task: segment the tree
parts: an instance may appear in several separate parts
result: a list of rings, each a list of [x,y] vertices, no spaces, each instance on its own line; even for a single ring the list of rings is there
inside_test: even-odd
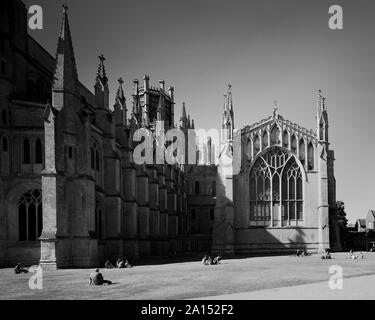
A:
[[[340,200],[339,199],[336,203],[337,211],[337,223],[341,230],[346,230],[348,221],[346,217],[345,206],[344,202]]]

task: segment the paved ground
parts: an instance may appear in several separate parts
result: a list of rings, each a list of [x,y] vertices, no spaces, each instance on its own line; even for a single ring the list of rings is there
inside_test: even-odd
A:
[[[136,266],[131,269],[115,269],[103,270],[104,277],[114,282],[114,285],[96,287],[88,286],[88,276],[92,269],[67,269],[43,273],[43,290],[31,290],[28,285],[30,274],[15,275],[12,269],[0,269],[0,299],[187,299],[241,293],[236,299],[271,298],[315,298],[317,293],[321,292],[319,298],[323,299],[335,297],[338,290],[323,290],[328,288],[328,280],[331,275],[328,270],[331,265],[339,265],[343,268],[344,276],[344,292],[350,292],[352,298],[370,295],[375,298],[373,290],[375,277],[350,279],[367,275],[375,275],[375,253],[366,253],[363,260],[354,260],[346,259],[346,254],[340,253],[335,253],[332,260],[321,260],[319,254],[303,258],[288,256],[257,257],[249,258],[224,260],[222,264],[217,266],[203,266],[200,261]],[[337,299],[345,298],[350,296],[341,296],[337,293]],[[353,284],[354,290],[345,291]]]

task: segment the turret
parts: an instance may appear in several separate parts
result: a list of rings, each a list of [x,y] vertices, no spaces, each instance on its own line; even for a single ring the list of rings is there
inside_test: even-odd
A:
[[[184,129],[188,128],[187,125],[187,120],[188,122],[186,111],[185,102],[183,102],[182,110],[182,114],[180,118],[180,127]]]
[[[141,123],[142,127],[148,127],[149,123],[149,103],[150,105],[149,98],[149,76],[147,75],[145,75],[143,79],[144,83],[144,104],[142,108],[141,119]]]
[[[328,143],[329,139],[328,132],[328,115],[325,102],[326,98],[322,96],[322,93],[320,89],[318,93],[317,114],[317,135],[319,142],[321,142]]]
[[[127,116],[126,99],[123,91],[123,87],[122,86],[124,82],[122,78],[118,79],[119,86],[116,94],[114,108],[114,114],[116,127],[118,125],[126,125],[127,121]]]
[[[234,140],[233,139],[234,122],[233,105],[232,98],[231,85],[228,85],[228,90],[226,95],[224,95],[224,109],[222,119],[222,131],[223,129],[222,136],[223,142],[230,141]]]
[[[108,79],[107,77],[104,63],[105,59],[104,55],[103,54],[98,57],[99,59],[99,64],[95,81],[95,97],[96,105],[101,108],[109,109],[109,94]]]

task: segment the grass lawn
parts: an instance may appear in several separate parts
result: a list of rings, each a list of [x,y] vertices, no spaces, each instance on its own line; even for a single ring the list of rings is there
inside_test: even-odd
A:
[[[339,265],[343,268],[344,278],[375,274],[375,253],[364,253],[365,258],[357,260],[346,259],[346,253],[332,253],[333,260],[321,260],[319,255],[314,255],[302,258],[291,256],[276,256],[241,258],[223,260],[221,265],[213,266],[203,266],[200,261],[136,266],[131,269],[101,269],[105,279],[111,280],[115,284],[108,286],[88,286],[89,273],[94,269],[65,269],[43,273],[43,290],[30,290],[28,284],[30,274],[15,275],[13,269],[0,269],[0,299],[185,299],[282,287],[328,280],[331,275],[327,272],[330,265]]]

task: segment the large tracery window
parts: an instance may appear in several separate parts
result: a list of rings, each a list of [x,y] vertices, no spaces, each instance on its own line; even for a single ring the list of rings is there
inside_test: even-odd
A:
[[[250,177],[250,226],[260,226],[264,227],[273,226],[279,226],[298,225],[298,222],[302,223],[303,219],[303,183],[301,170],[293,156],[278,148],[276,148],[259,157],[254,164],[251,170]]]
[[[33,190],[24,194],[21,198],[18,204],[19,226],[19,241],[35,241],[40,237],[42,230],[43,223],[42,222],[42,192],[39,190]]]

